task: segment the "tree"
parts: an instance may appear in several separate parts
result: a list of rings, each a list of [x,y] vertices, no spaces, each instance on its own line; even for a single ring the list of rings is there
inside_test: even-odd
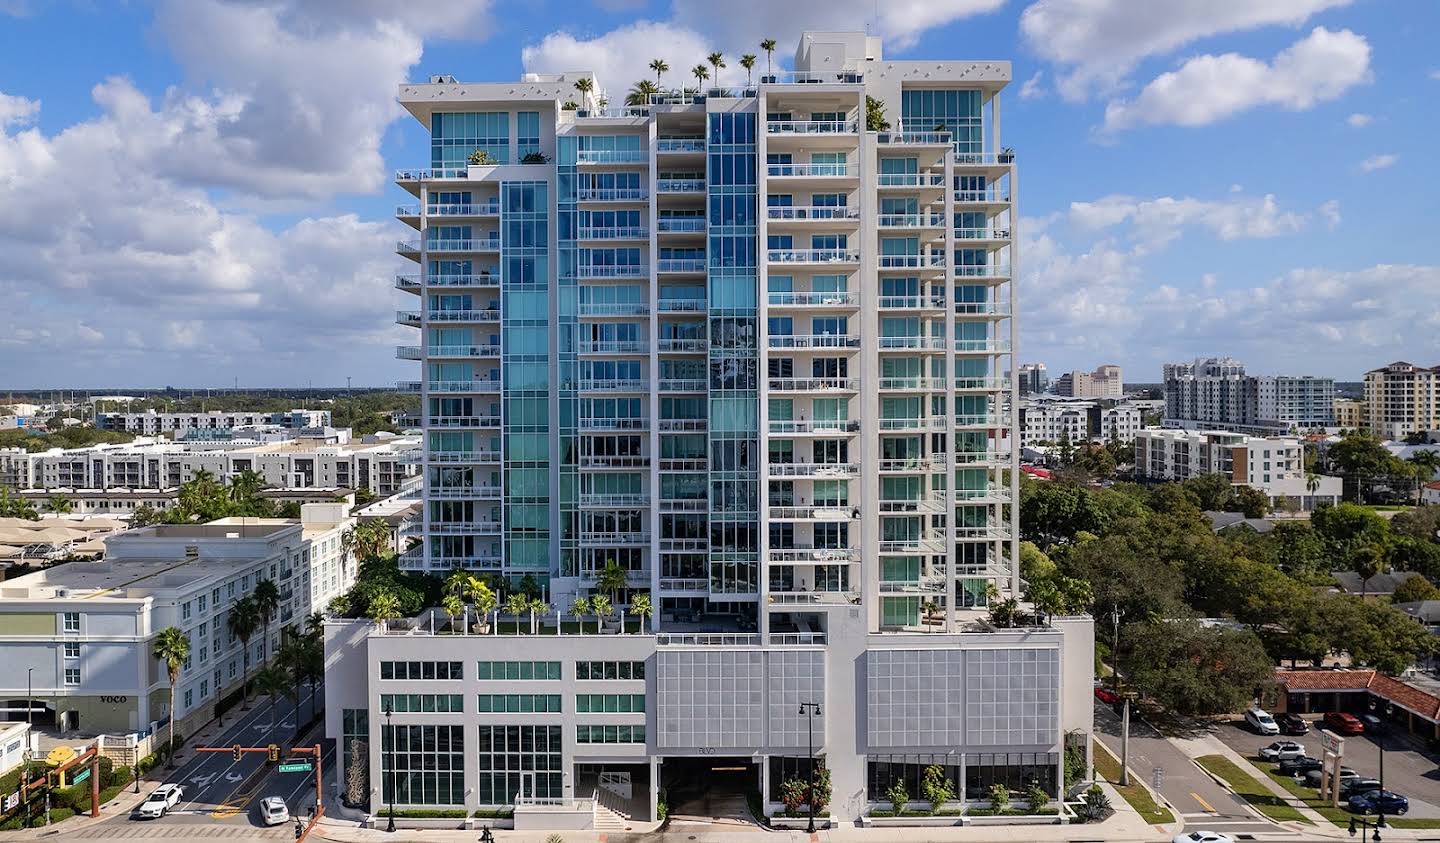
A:
[[[539,597],[529,597],[527,609],[530,615],[531,629],[531,634],[537,634],[537,629],[536,618],[538,614],[548,614],[552,608],[548,602]]]
[[[766,38],[761,41],[759,45],[762,50],[765,51],[767,59],[767,76],[773,77],[772,62],[773,53],[776,48],[777,44],[776,40],[772,38]]]
[[[1008,807],[1010,800],[1010,795],[1008,786],[1002,782],[995,782],[988,789],[988,796],[991,808],[997,813],[1003,813]]]
[[[140,527],[149,526],[161,522],[162,518],[162,514],[153,507],[148,504],[143,504],[132,511],[129,523],[131,527]]]
[[[378,627],[384,627],[388,621],[402,617],[399,600],[393,593],[386,591],[380,591],[371,598],[368,608],[368,616]]]
[[[504,613],[512,616],[518,619],[522,615],[528,612],[530,604],[529,598],[517,591],[509,593],[504,603]]]
[[[1391,597],[1392,604],[1396,604],[1440,599],[1440,588],[1436,588],[1426,577],[1417,574],[1408,578],[1397,587]]]
[[[461,597],[454,593],[448,593],[442,600],[442,609],[449,618],[452,631],[456,625],[456,619],[464,613],[465,609],[465,605]]]
[[[190,640],[180,628],[172,626],[160,631],[155,640],[155,656],[165,664],[170,686],[169,725],[169,747],[167,768],[175,768],[175,722],[178,718],[176,707],[176,689],[181,669],[190,657]]]
[[[657,84],[646,79],[636,81],[625,98],[625,105],[635,107],[649,105],[652,96],[660,93],[661,89]]]
[[[300,686],[305,682],[309,663],[305,655],[306,642],[301,637],[291,635],[282,643],[277,653],[275,668],[280,671],[284,679],[284,693],[290,700],[294,709],[295,729],[292,738],[298,738],[301,723],[300,708]]]
[[[628,573],[612,559],[606,561],[605,565],[602,570],[598,573],[595,586],[596,590],[603,593],[613,601],[617,598],[619,591],[626,586],[628,579]]]
[[[757,59],[756,55],[746,53],[740,58],[739,63],[747,72],[747,87],[751,86],[752,82],[752,71]]]
[[[613,614],[613,608],[610,599],[602,594],[597,594],[592,597],[590,601],[590,605],[593,612],[597,617],[597,635],[601,632],[603,620]]]
[[[656,76],[655,85],[657,89],[660,87],[662,74],[666,72],[670,69],[668,64],[663,58],[656,58],[651,60],[648,66],[651,70],[655,71]]]
[[[1386,571],[1388,567],[1386,551],[1384,545],[1370,544],[1359,546],[1351,556],[1351,568],[1362,577],[1361,599],[1366,598],[1368,591],[1368,584],[1371,578]]]
[[[909,801],[909,794],[903,779],[896,779],[886,791],[886,798],[891,803],[893,812],[895,816],[900,816],[903,812],[905,807]]]
[[[487,618],[497,605],[498,597],[488,583],[478,577],[468,576],[465,585],[465,596],[470,600],[476,611],[478,618]]]
[[[235,601],[231,606],[226,618],[227,630],[242,643],[242,710],[248,709],[248,689],[250,654],[249,641],[259,627],[261,615],[252,597],[247,595]]]
[[[883,100],[867,95],[866,100],[866,131],[884,132],[889,130],[892,124],[885,118],[886,104]]]
[[[637,593],[632,596],[629,608],[629,612],[640,619],[640,628],[636,632],[643,632],[647,620],[652,616],[654,612],[649,593]]]
[[[591,102],[594,85],[594,80],[590,77],[583,77],[574,82],[574,87],[581,95],[582,99],[582,103],[588,106]]]
[[[1364,431],[1349,431],[1344,433],[1339,441],[1327,446],[1326,457],[1329,465],[1340,473],[1345,481],[1346,498],[1358,501],[1365,490],[1377,478],[1385,474],[1394,458],[1377,437]]]
[[[930,765],[924,769],[921,787],[922,795],[931,805],[933,811],[938,812],[945,803],[952,800],[955,795],[954,789],[942,765]]]
[[[52,513],[64,514],[73,512],[73,502],[69,497],[61,494],[48,496],[45,503],[45,510]]]
[[[1211,473],[1192,478],[1181,483],[1182,488],[1192,499],[1197,507],[1203,511],[1232,511],[1235,499],[1235,489],[1228,476],[1217,473]]]
[[[717,86],[720,85],[720,70],[727,66],[721,52],[713,52],[708,54],[706,60],[714,69],[714,78]]]
[[[585,596],[577,596],[572,603],[569,609],[569,613],[575,618],[577,624],[580,624],[585,616],[591,613],[591,602]]]
[[[363,560],[382,557],[389,554],[391,546],[390,528],[383,519],[372,518],[359,521],[345,531],[341,537],[342,548],[347,555],[351,555],[358,560]]]
[[[1368,548],[1386,548],[1389,542],[1389,526],[1384,519],[1367,508],[1351,503],[1342,503],[1335,506],[1321,506],[1311,514],[1311,523],[1316,533],[1324,543],[1326,551],[1334,565],[1345,570],[1359,571],[1359,564],[1368,564],[1372,559],[1362,559],[1361,556],[1374,556]]]
[[[259,581],[256,585],[252,595],[261,618],[261,622],[264,634],[264,646],[262,650],[262,664],[268,662],[270,643],[268,626],[278,610],[280,599],[280,593],[278,587],[273,580],[267,578]]]
[[[1273,664],[1256,633],[1217,627],[1207,627],[1192,619],[1147,621],[1126,629],[1131,646],[1129,679],[1138,688],[1168,708],[1188,715],[1210,715],[1236,712],[1248,705],[1259,687],[1273,680]]]
[[[694,66],[691,71],[692,75],[697,79],[697,86],[696,93],[699,94],[703,88],[704,81],[709,78],[710,74],[703,64]]]
[[[39,520],[39,514],[33,503],[23,498],[12,496],[9,487],[0,487],[0,517],[10,517],[33,521]]]
[[[1247,485],[1234,487],[1232,504],[1233,510],[1242,513],[1248,518],[1263,518],[1269,510],[1269,497],[1260,490]]]

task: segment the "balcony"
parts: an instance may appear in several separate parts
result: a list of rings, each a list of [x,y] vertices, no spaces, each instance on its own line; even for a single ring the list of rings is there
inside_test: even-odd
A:
[[[946,454],[933,454],[925,456],[885,459],[879,460],[879,472],[884,473],[897,473],[901,474],[920,473],[928,473],[936,471],[944,471],[949,467]]]
[[[502,525],[498,522],[456,523],[432,523],[425,529],[426,533],[436,535],[499,535],[502,531]],[[452,499],[451,496],[434,494],[437,490],[432,490],[431,499]]]
[[[398,381],[396,384],[396,391],[408,393],[419,393],[421,390],[421,382],[417,381]]]
[[[1010,389],[1010,380],[1003,377],[956,377],[954,387],[957,392],[987,392],[1004,391]]]
[[[578,150],[576,154],[576,163],[582,165],[618,165],[647,164],[649,160],[648,152],[642,149],[630,150]]]
[[[935,391],[944,391],[946,387],[944,378],[917,376],[903,376],[901,377],[881,377],[878,382],[878,390],[883,391],[912,392]]]
[[[501,357],[501,346],[499,342],[479,345],[441,345],[429,346],[428,355],[433,358],[448,357],[464,358],[483,357]]]
[[[442,239],[423,241],[425,252],[432,254],[482,252],[499,252],[501,240],[499,236],[484,238],[460,239]],[[403,254],[417,254],[421,251],[422,240],[397,242],[397,251]]]
[[[634,278],[647,278],[649,273],[646,265],[630,264],[620,264],[618,265],[579,265],[575,271],[578,279]]]
[[[956,339],[955,344],[955,352],[960,353],[991,354],[1005,354],[1010,352],[1011,346],[1009,340],[995,339]]]
[[[893,269],[943,268],[947,263],[945,253],[936,252],[928,254],[896,255],[881,255],[878,259],[878,267],[883,270]]]
[[[841,206],[770,206],[765,209],[768,220],[781,222],[794,221],[804,222],[815,221],[827,222],[842,221],[859,221],[860,211],[859,207]]]
[[[445,169],[404,169],[395,171],[394,180],[400,183],[419,182],[423,181],[464,179],[468,178],[468,168],[449,168]]]
[[[834,377],[822,377],[820,378],[768,378],[768,387],[771,392],[854,392],[858,391],[859,383],[858,379]]]
[[[939,310],[943,311],[946,306],[946,299],[943,293],[908,296],[881,296],[878,300],[878,306],[880,310]]]
[[[991,413],[963,414],[954,416],[954,424],[957,429],[989,429],[1009,426],[1009,417],[999,412],[989,412]]]
[[[790,179],[788,178],[847,179],[858,178],[858,173],[842,163],[794,163],[790,164],[766,164],[766,175],[771,178]]]
[[[649,349],[648,344],[645,340],[582,340],[577,343],[577,353],[584,354],[642,354],[647,353]]]
[[[433,499],[458,500],[499,500],[502,495],[501,487],[497,484],[477,484],[470,486],[440,487],[432,486],[426,490],[426,495]]]
[[[426,320],[432,322],[467,323],[489,323],[498,324],[501,318],[499,308],[496,306],[483,309],[459,310],[433,310],[426,313]]]
[[[878,350],[883,351],[917,351],[940,352],[945,351],[945,338],[936,336],[902,336],[898,337],[881,337],[878,341]]]
[[[956,153],[955,162],[957,166],[987,166],[996,165],[1007,166],[1014,163],[1015,155],[1013,149],[1005,148],[998,152],[964,153]]]
[[[610,546],[643,547],[648,546],[650,539],[649,534],[642,532],[591,532],[581,529],[579,539],[581,546]]]
[[[859,264],[859,252],[847,249],[767,249],[767,260],[772,263],[805,264]]]
[[[857,120],[836,121],[793,120],[771,120],[766,122],[766,134],[771,135],[813,135],[856,134],[858,127]],[[858,74],[847,74],[858,79]]]
[[[800,506],[785,505],[769,507],[770,520],[781,521],[808,521],[825,522],[850,521],[859,517],[859,508],[846,505],[830,505],[822,506],[804,505]]]
[[[659,383],[659,392],[707,392],[707,380],[701,379],[662,378]]]
[[[943,173],[878,173],[877,178],[877,187],[881,189],[902,189],[943,188],[945,184],[945,178]]]
[[[428,453],[428,461],[432,463],[478,463],[482,464],[499,463],[501,459],[501,453],[497,450],[473,450],[471,451],[432,451]]]
[[[487,393],[501,391],[502,385],[500,379],[476,378],[469,380],[448,380],[430,381],[425,384],[427,393]]]
[[[767,555],[768,561],[773,564],[826,564],[845,563],[859,561],[860,553],[858,549],[808,546],[792,546],[783,548],[769,548]]]
[[[698,258],[661,258],[657,260],[657,272],[663,274],[703,274],[706,270],[706,261],[704,257]]]
[[[502,566],[502,560],[499,554],[478,554],[470,556],[448,557],[431,556],[429,561],[432,567],[443,569],[465,570],[496,571],[500,570]],[[402,564],[402,568],[406,567]]]
[[[857,294],[845,292],[770,292],[768,296],[768,304],[772,307],[823,308],[854,308],[859,306],[859,298]]]
[[[708,420],[692,418],[672,418],[666,419],[662,418],[658,422],[659,430],[663,432],[705,432],[708,428]]]
[[[648,199],[648,192],[643,188],[578,188],[576,192],[576,200],[582,202],[611,202],[630,203],[643,202]]]
[[[955,309],[957,316],[1009,317],[1011,313],[1009,302],[956,302]]]
[[[990,227],[954,229],[954,236],[956,240],[969,241],[989,241],[1008,242],[1011,238],[1011,230],[1007,228]]]
[[[773,478],[798,478],[827,479],[848,478],[858,476],[860,467],[854,463],[819,463],[809,462],[777,463],[771,462],[768,467],[768,475]]]
[[[976,278],[991,278],[1002,279],[1010,277],[1010,266],[1001,264],[997,265],[992,264],[988,265],[959,265],[954,267],[954,273],[955,277]]]
[[[581,417],[578,425],[580,430],[607,431],[645,431],[649,429],[649,418],[597,418]]]
[[[705,180],[700,178],[663,178],[656,181],[656,192],[663,194],[703,194],[706,189]]]
[[[594,379],[581,379],[578,389],[583,392],[639,393],[645,393],[649,391],[648,382],[644,380]]]
[[[695,594],[707,594],[709,587],[709,580],[705,578],[692,578],[662,577],[660,581],[660,588],[661,592],[674,593],[683,592]]]
[[[953,491],[957,503],[1008,503],[1011,498],[1007,487],[994,486],[986,489],[957,489]]]
[[[708,471],[708,459],[703,458],[661,458],[659,466],[661,472],[677,473],[704,472]]]
[[[417,346],[396,346],[396,358],[402,360],[415,360],[417,361],[425,359],[422,349]]]
[[[947,416],[938,416],[920,417],[885,418],[879,419],[879,427],[882,432],[910,432],[943,431],[949,427],[950,421]]]
[[[581,302],[578,306],[578,316],[591,318],[610,317],[643,317],[649,315],[649,304],[642,302]]]
[[[707,220],[703,217],[660,217],[656,222],[656,230],[660,233],[704,233],[707,229]]]
[[[893,500],[880,500],[879,509],[882,514],[931,513],[943,513],[949,505],[943,491],[933,491],[922,497],[913,499]]]
[[[593,508],[622,508],[645,507],[649,505],[650,496],[646,493],[590,493],[580,493],[579,500],[580,507]]]
[[[490,202],[475,204],[430,204],[425,206],[425,216],[454,217],[491,217],[498,216],[500,212],[500,203],[496,200]],[[416,204],[396,206],[396,216],[404,218],[420,216],[420,206]]]
[[[957,466],[995,466],[1009,464],[1012,455],[1003,451],[958,451],[955,455],[955,462]]]
[[[881,132],[877,134],[877,142],[882,145],[893,146],[926,146],[949,147],[953,142],[952,135],[945,131],[903,131],[895,131]]]
[[[647,456],[639,455],[589,455],[581,455],[579,463],[580,467],[588,469],[623,469],[644,468],[650,466],[650,461]]]
[[[657,350],[661,353],[702,353],[708,351],[708,340],[703,338],[661,338],[657,343]]]
[[[1010,196],[1008,188],[992,188],[977,190],[961,190],[954,193],[954,202],[958,205],[1010,205]]]
[[[706,149],[706,141],[702,138],[658,138],[656,144],[657,154],[683,154],[704,153]]]
[[[421,284],[420,277],[416,275],[396,275],[394,281],[394,287],[398,290],[415,294],[421,293]]]
[[[396,323],[403,326],[417,328],[421,327],[421,322],[420,313],[413,311],[397,311],[395,319]]]
[[[859,348],[862,340],[857,336],[831,334],[809,335],[797,335],[793,334],[779,335],[772,334],[768,338],[768,347],[775,349],[813,349],[826,350]]]
[[[439,428],[500,428],[501,420],[498,410],[489,413],[466,416],[430,416],[427,421],[429,426]]]
[[[708,300],[701,298],[669,298],[661,297],[657,303],[657,310],[661,313],[704,313],[708,308]]]
[[[946,552],[946,543],[944,539],[934,539],[915,538],[911,539],[879,541],[879,552],[883,554],[933,554]]]
[[[644,226],[610,226],[608,227],[583,227],[577,230],[577,239],[583,241],[610,240],[648,240],[649,232]]]
[[[814,590],[797,592],[777,591],[771,591],[768,595],[769,601],[774,604],[793,604],[858,605],[861,600],[860,592],[850,591],[824,591]]]
[[[882,214],[877,217],[877,227],[884,229],[942,229],[946,227],[944,214],[930,213],[928,214]]]
[[[1012,537],[1012,524],[1003,521],[991,525],[975,526],[966,526],[956,527],[954,531],[956,541],[984,541],[1007,540]]]
[[[846,435],[858,433],[861,427],[859,420],[841,419],[831,419],[799,420],[790,419],[786,420],[769,420],[768,425],[769,433],[777,435],[833,435],[837,434]]]

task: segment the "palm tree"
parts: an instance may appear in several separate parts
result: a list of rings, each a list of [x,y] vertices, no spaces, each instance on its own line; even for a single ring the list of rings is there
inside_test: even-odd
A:
[[[594,85],[594,80],[590,77],[583,77],[574,83],[575,90],[579,91],[582,97],[583,104],[588,107],[590,103]]]
[[[504,606],[504,612],[517,618],[516,629],[519,630],[518,618],[529,611],[530,601],[528,597],[518,591],[510,593],[507,597]]]
[[[528,612],[529,610],[531,625],[531,634],[536,634],[537,629],[536,624],[536,615],[548,613],[551,609],[550,604],[539,597],[529,598]]]
[[[590,605],[592,610],[597,617],[597,635],[601,630],[601,626],[604,618],[609,617],[613,612],[613,608],[610,600],[604,594],[594,595],[590,600]]]
[[[322,612],[316,611],[306,617],[304,627],[306,636],[316,642],[323,643],[325,616]]]
[[[162,630],[156,637],[155,650],[156,657],[163,661],[166,667],[170,684],[169,750],[168,754],[167,767],[172,769],[176,766],[174,761],[175,751],[175,723],[177,716],[175,701],[178,679],[183,666],[190,656],[190,640],[180,628],[172,626]]]
[[[1366,599],[1369,579],[1385,571],[1387,567],[1384,548],[1374,544],[1368,544],[1357,549],[1352,556],[1354,570],[1362,577],[1362,602]]]
[[[229,633],[240,640],[242,645],[242,710],[248,709],[248,687],[250,654],[249,641],[260,624],[260,613],[252,597],[247,595],[234,602],[229,611],[226,621]]]
[[[387,554],[391,542],[389,527],[382,519],[372,518],[357,523],[345,531],[341,538],[342,548],[347,555],[352,555],[359,560],[379,558]]]
[[[704,81],[709,78],[709,72],[703,64],[693,67],[691,73],[697,78],[697,85],[696,94],[698,95],[703,88]]]
[[[658,89],[659,85],[660,87],[662,74],[666,72],[670,69],[668,64],[663,58],[655,58],[650,61],[649,68],[655,71],[656,75],[655,83]]]
[[[752,71],[757,59],[756,55],[747,53],[742,56],[739,61],[740,65],[747,71],[747,88],[752,84]]]
[[[294,737],[298,737],[301,720],[299,703],[300,693],[300,686],[304,680],[307,667],[304,652],[308,642],[298,636],[289,636],[279,649],[275,666],[285,677],[285,693],[292,703],[295,720],[295,728]]]
[[[368,610],[368,616],[376,625],[383,628],[389,620],[397,619],[402,616],[398,596],[388,591],[377,592],[372,598]]]
[[[583,632],[583,617],[591,612],[591,604],[590,600],[583,596],[577,596],[572,603],[569,609],[569,613],[576,619],[577,624],[581,624],[581,632]]]
[[[70,498],[64,495],[59,494],[48,497],[45,503],[45,510],[49,512],[60,514],[64,514],[73,512],[73,504]]]
[[[636,81],[626,96],[625,102],[626,106],[643,106],[649,104],[652,96],[660,93],[661,89],[657,84],[646,79]]]
[[[262,664],[268,663],[269,647],[268,626],[278,609],[280,598],[280,592],[274,581],[267,578],[261,580],[257,583],[252,596],[260,616],[264,633],[264,647],[262,651]]]
[[[773,76],[773,72],[771,68],[773,53],[776,48],[777,44],[776,40],[772,38],[766,38],[760,42],[761,49],[765,51],[767,55],[767,76]]]
[[[617,596],[619,591],[627,585],[628,573],[612,559],[607,561],[604,567],[597,576],[595,589],[605,594],[613,601]]]
[[[719,70],[727,66],[723,59],[723,54],[719,52],[712,52],[707,57],[706,61],[714,67],[714,78],[717,86],[720,86],[720,81]]]
[[[456,623],[456,618],[463,614],[465,609],[464,601],[456,594],[452,593],[448,593],[441,599],[441,606],[443,610],[449,618],[452,631],[453,633]]]
[[[270,704],[270,731],[274,732],[275,722],[275,708],[274,704],[276,696],[282,694],[288,694],[291,687],[289,675],[279,664],[266,666],[256,674],[256,685],[259,692],[268,696]]]
[[[653,608],[649,594],[641,592],[632,596],[629,608],[630,614],[637,616],[640,620],[640,625],[637,632],[643,632],[646,620],[653,615]]]
[[[477,622],[484,626],[486,622],[484,621],[495,608],[497,603],[497,596],[485,580],[474,576],[468,576],[465,588],[465,595],[471,602],[477,614]]]
[[[1440,452],[1432,450],[1418,450],[1407,458],[1415,470],[1417,482],[1417,497],[1421,488],[1434,477],[1436,471],[1440,469]]]

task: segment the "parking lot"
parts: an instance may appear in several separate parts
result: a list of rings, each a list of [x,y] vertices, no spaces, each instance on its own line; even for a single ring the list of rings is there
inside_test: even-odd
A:
[[[1440,770],[1436,756],[1421,751],[1415,742],[1403,735],[1391,735],[1386,741],[1384,782],[1387,789],[1406,796],[1410,802],[1409,816],[1419,818],[1440,818]],[[1216,735],[1228,745],[1264,770],[1273,769],[1274,764],[1258,761],[1258,749],[1276,740],[1293,740],[1305,747],[1307,755],[1318,758],[1323,755],[1316,727],[1318,718],[1307,717],[1311,724],[1310,732],[1303,736],[1262,736],[1256,734],[1238,720],[1220,727]],[[1373,735],[1347,736],[1344,746],[1345,755],[1342,763],[1366,777],[1379,778],[1380,764],[1378,743]]]

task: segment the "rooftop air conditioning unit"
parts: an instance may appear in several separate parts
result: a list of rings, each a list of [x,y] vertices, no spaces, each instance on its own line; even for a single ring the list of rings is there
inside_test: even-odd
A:
[[[187,545],[185,547],[184,554],[187,559],[195,559],[199,557],[199,545]]]

